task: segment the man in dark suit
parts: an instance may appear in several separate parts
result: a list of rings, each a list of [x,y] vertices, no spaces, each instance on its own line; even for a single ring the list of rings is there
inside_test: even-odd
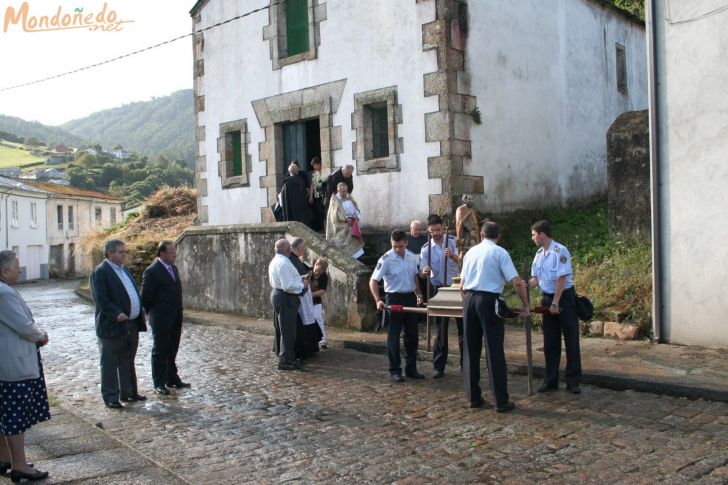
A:
[[[90,285],[95,305],[95,328],[100,351],[101,387],[102,396],[106,406],[113,409],[124,409],[120,401],[145,401],[145,397],[138,394],[137,382],[134,362],[138,345],[138,332],[147,330],[139,294],[131,274],[123,265],[126,258],[126,250],[124,242],[117,239],[106,241],[104,248],[105,260],[95,268],[90,277]]]
[[[327,193],[324,201],[327,208],[331,197],[336,193],[338,184],[342,182],[346,184],[348,189],[348,194],[352,194],[354,186],[353,181],[353,175],[354,169],[353,165],[346,165],[331,173],[327,179]]]
[[[190,387],[190,384],[183,382],[179,376],[175,361],[179,346],[181,337],[183,313],[182,304],[182,289],[177,269],[174,263],[176,259],[176,249],[174,243],[170,241],[162,241],[159,246],[157,252],[158,259],[146,269],[143,275],[141,297],[142,305],[148,314],[154,342],[152,350],[152,374],[155,391],[162,395],[169,395],[168,387],[179,388]]]

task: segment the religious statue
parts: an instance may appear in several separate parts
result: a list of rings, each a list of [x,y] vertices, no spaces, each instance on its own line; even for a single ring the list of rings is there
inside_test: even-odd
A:
[[[457,207],[455,216],[456,220],[456,243],[459,255],[458,260],[459,267],[462,268],[462,261],[465,254],[469,249],[480,242],[480,226],[477,212],[473,209],[472,196],[468,195],[463,195],[462,200],[462,205]]]

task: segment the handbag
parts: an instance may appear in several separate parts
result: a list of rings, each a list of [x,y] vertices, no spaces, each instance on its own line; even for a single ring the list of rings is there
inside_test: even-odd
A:
[[[513,310],[509,308],[505,300],[502,296],[498,296],[495,301],[495,312],[498,317],[503,318],[514,318],[518,316],[518,313]]]
[[[583,321],[588,321],[592,319],[594,312],[594,307],[591,301],[585,296],[579,296],[575,291],[575,298],[576,304],[575,304],[577,316]]]

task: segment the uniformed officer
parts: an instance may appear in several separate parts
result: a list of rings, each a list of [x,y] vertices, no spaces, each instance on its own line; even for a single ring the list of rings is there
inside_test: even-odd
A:
[[[579,324],[576,312],[576,301],[572,275],[571,258],[567,248],[553,240],[550,224],[544,220],[532,224],[530,237],[539,248],[532,263],[530,287],[539,286],[542,294],[541,305],[549,307],[549,313],[543,315],[544,354],[546,371],[543,383],[538,392],[546,392],[558,389],[559,372],[561,352],[561,333],[563,332],[566,351],[566,363],[565,378],[568,390],[575,394],[580,393],[581,366],[579,342]]]
[[[407,242],[406,233],[401,230],[396,230],[391,233],[391,249],[380,258],[372,275],[369,284],[370,290],[375,300],[378,310],[383,310],[385,306],[379,295],[378,282],[384,279],[385,300],[387,305],[397,304],[412,307],[422,303],[422,296],[418,284],[418,269],[416,256],[406,249]],[[417,371],[416,362],[416,356],[418,344],[418,327],[416,315],[409,313],[397,313],[391,312],[387,341],[390,374],[392,382],[403,382],[400,354],[400,335],[404,328],[405,366],[405,377],[422,380],[425,376]]]
[[[423,245],[420,254],[420,265],[422,278],[426,278],[429,273],[433,289],[432,296],[436,295],[440,287],[451,285],[453,277],[458,275],[458,251],[456,247],[456,238],[444,235],[442,218],[436,214],[431,214],[428,218],[428,231],[431,236],[430,242]],[[434,317],[434,341],[432,362],[434,371],[433,378],[443,378],[448,354],[448,337],[449,317]],[[462,368],[463,329],[461,318],[456,318],[458,341],[461,357],[460,364]]]
[[[471,248],[464,257],[461,275],[463,297],[464,323],[464,364],[463,368],[465,389],[471,408],[481,407],[484,402],[481,393],[480,382],[480,359],[483,335],[486,339],[488,368],[497,412],[507,412],[515,408],[514,403],[510,402],[507,389],[507,371],[504,350],[504,322],[495,312],[496,299],[501,295],[505,283],[512,282],[524,306],[521,316],[525,317],[530,314],[525,284],[518,275],[508,252],[496,244],[500,239],[500,226],[493,222],[486,222],[481,229],[482,242]]]

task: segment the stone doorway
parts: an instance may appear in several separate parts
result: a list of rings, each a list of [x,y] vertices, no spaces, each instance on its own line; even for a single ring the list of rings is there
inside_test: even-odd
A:
[[[292,160],[297,160],[301,170],[307,173],[311,173],[310,161],[314,156],[320,158],[321,154],[321,145],[320,122],[318,118],[302,121],[285,123],[282,125],[283,145],[283,165],[282,169],[284,174]]]
[[[335,166],[333,155],[335,151],[342,148],[341,125],[334,125],[334,115],[338,108],[347,81],[344,79],[252,101],[252,104],[260,125],[264,130],[265,140],[259,144],[260,160],[266,164],[265,175],[260,178],[260,185],[267,190],[268,205],[261,208],[261,222],[275,222],[270,208],[274,203],[284,181],[287,167],[290,162],[285,152],[284,127],[288,125],[297,125],[302,128],[287,128],[292,131],[299,130],[305,134],[306,144],[314,152],[316,147],[314,139],[318,133],[318,149],[324,174],[328,174]],[[306,158],[300,159],[301,167],[307,166],[313,154],[306,153]]]

